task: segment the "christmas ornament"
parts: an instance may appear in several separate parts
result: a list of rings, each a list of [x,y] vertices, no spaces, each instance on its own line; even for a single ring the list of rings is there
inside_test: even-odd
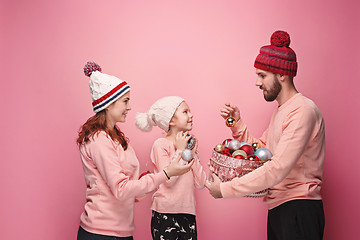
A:
[[[232,127],[235,126],[236,122],[236,120],[234,118],[230,117],[229,116],[226,120],[226,124],[228,127]]]
[[[248,158],[248,160],[253,161],[260,161],[260,159],[255,155],[249,155]]]
[[[235,140],[230,141],[228,145],[229,145],[229,149],[234,151],[239,149],[240,147],[240,143],[239,141],[234,139]]]
[[[224,145],[220,144],[217,144],[214,149],[215,151],[221,153],[223,151],[224,151],[225,148]]]
[[[191,137],[188,141],[187,145],[187,149],[188,149],[192,150],[195,146],[196,140],[194,137]],[[189,134],[188,135],[189,137]]]
[[[267,160],[271,159],[273,155],[272,154],[270,150],[266,148],[259,148],[259,149],[255,151],[254,155],[255,155],[261,160]]]
[[[182,158],[183,160],[188,162],[192,160],[194,156],[193,152],[189,149],[186,149],[182,151]]]
[[[252,144],[252,146],[254,150],[255,151],[259,149],[259,144],[255,142],[255,143]]]
[[[246,158],[242,155],[237,155],[235,156],[234,157],[234,158],[239,159],[244,159]]]
[[[226,147],[228,147],[229,142],[233,140],[231,139],[228,139],[224,140],[222,144]]]
[[[240,147],[241,147],[245,145],[249,145],[250,147],[250,144],[246,142],[240,142]]]
[[[233,157],[232,156],[230,152],[223,152],[225,153],[221,153],[224,155],[229,157]]]
[[[241,150],[237,150],[233,152],[232,155],[233,157],[237,157],[235,156],[239,155],[243,156],[243,159],[247,158],[247,155],[245,151]]]
[[[250,155],[254,153],[254,150],[252,146],[250,145],[244,145],[239,148],[244,151],[245,151],[247,155]]]
[[[225,154],[230,154],[231,156],[231,151],[228,147],[224,147],[224,150],[220,153]]]

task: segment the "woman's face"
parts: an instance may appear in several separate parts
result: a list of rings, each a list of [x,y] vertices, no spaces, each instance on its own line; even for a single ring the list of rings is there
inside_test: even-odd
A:
[[[127,114],[131,109],[129,102],[130,100],[130,91],[129,91],[109,106],[106,109],[106,114],[108,122],[114,125],[118,122],[125,122]]]

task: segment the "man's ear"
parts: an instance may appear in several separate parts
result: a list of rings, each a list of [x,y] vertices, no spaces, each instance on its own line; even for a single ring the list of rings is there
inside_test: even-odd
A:
[[[278,74],[277,73],[277,77],[279,81],[284,82],[286,78],[286,75]]]

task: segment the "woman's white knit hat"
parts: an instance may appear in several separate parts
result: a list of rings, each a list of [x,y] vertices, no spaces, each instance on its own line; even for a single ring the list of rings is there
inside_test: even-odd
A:
[[[153,126],[157,126],[167,132],[169,131],[169,124],[176,111],[179,106],[184,100],[183,98],[176,96],[170,96],[159,99],[155,102],[149,109],[146,113],[137,113],[135,120],[136,126],[141,130],[147,132],[151,130]]]
[[[93,102],[92,103],[94,112],[97,113],[104,109],[114,102],[130,90],[130,86],[124,81],[114,76],[109,75],[101,72],[101,67],[93,62],[88,62],[84,67],[84,72],[86,76],[90,77],[89,85],[92,98]]]

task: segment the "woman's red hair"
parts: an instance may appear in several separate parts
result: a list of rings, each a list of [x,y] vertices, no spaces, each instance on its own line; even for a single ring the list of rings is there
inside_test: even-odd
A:
[[[126,138],[123,132],[121,132],[119,128],[115,126],[114,127],[113,129],[109,129],[106,124],[106,114],[105,110],[102,110],[91,117],[87,120],[85,124],[82,125],[79,131],[77,141],[76,141],[79,146],[88,142],[89,142],[92,137],[96,134],[101,131],[105,131],[111,138],[113,141],[117,142],[122,145],[123,149],[126,150],[128,146],[128,138]]]

